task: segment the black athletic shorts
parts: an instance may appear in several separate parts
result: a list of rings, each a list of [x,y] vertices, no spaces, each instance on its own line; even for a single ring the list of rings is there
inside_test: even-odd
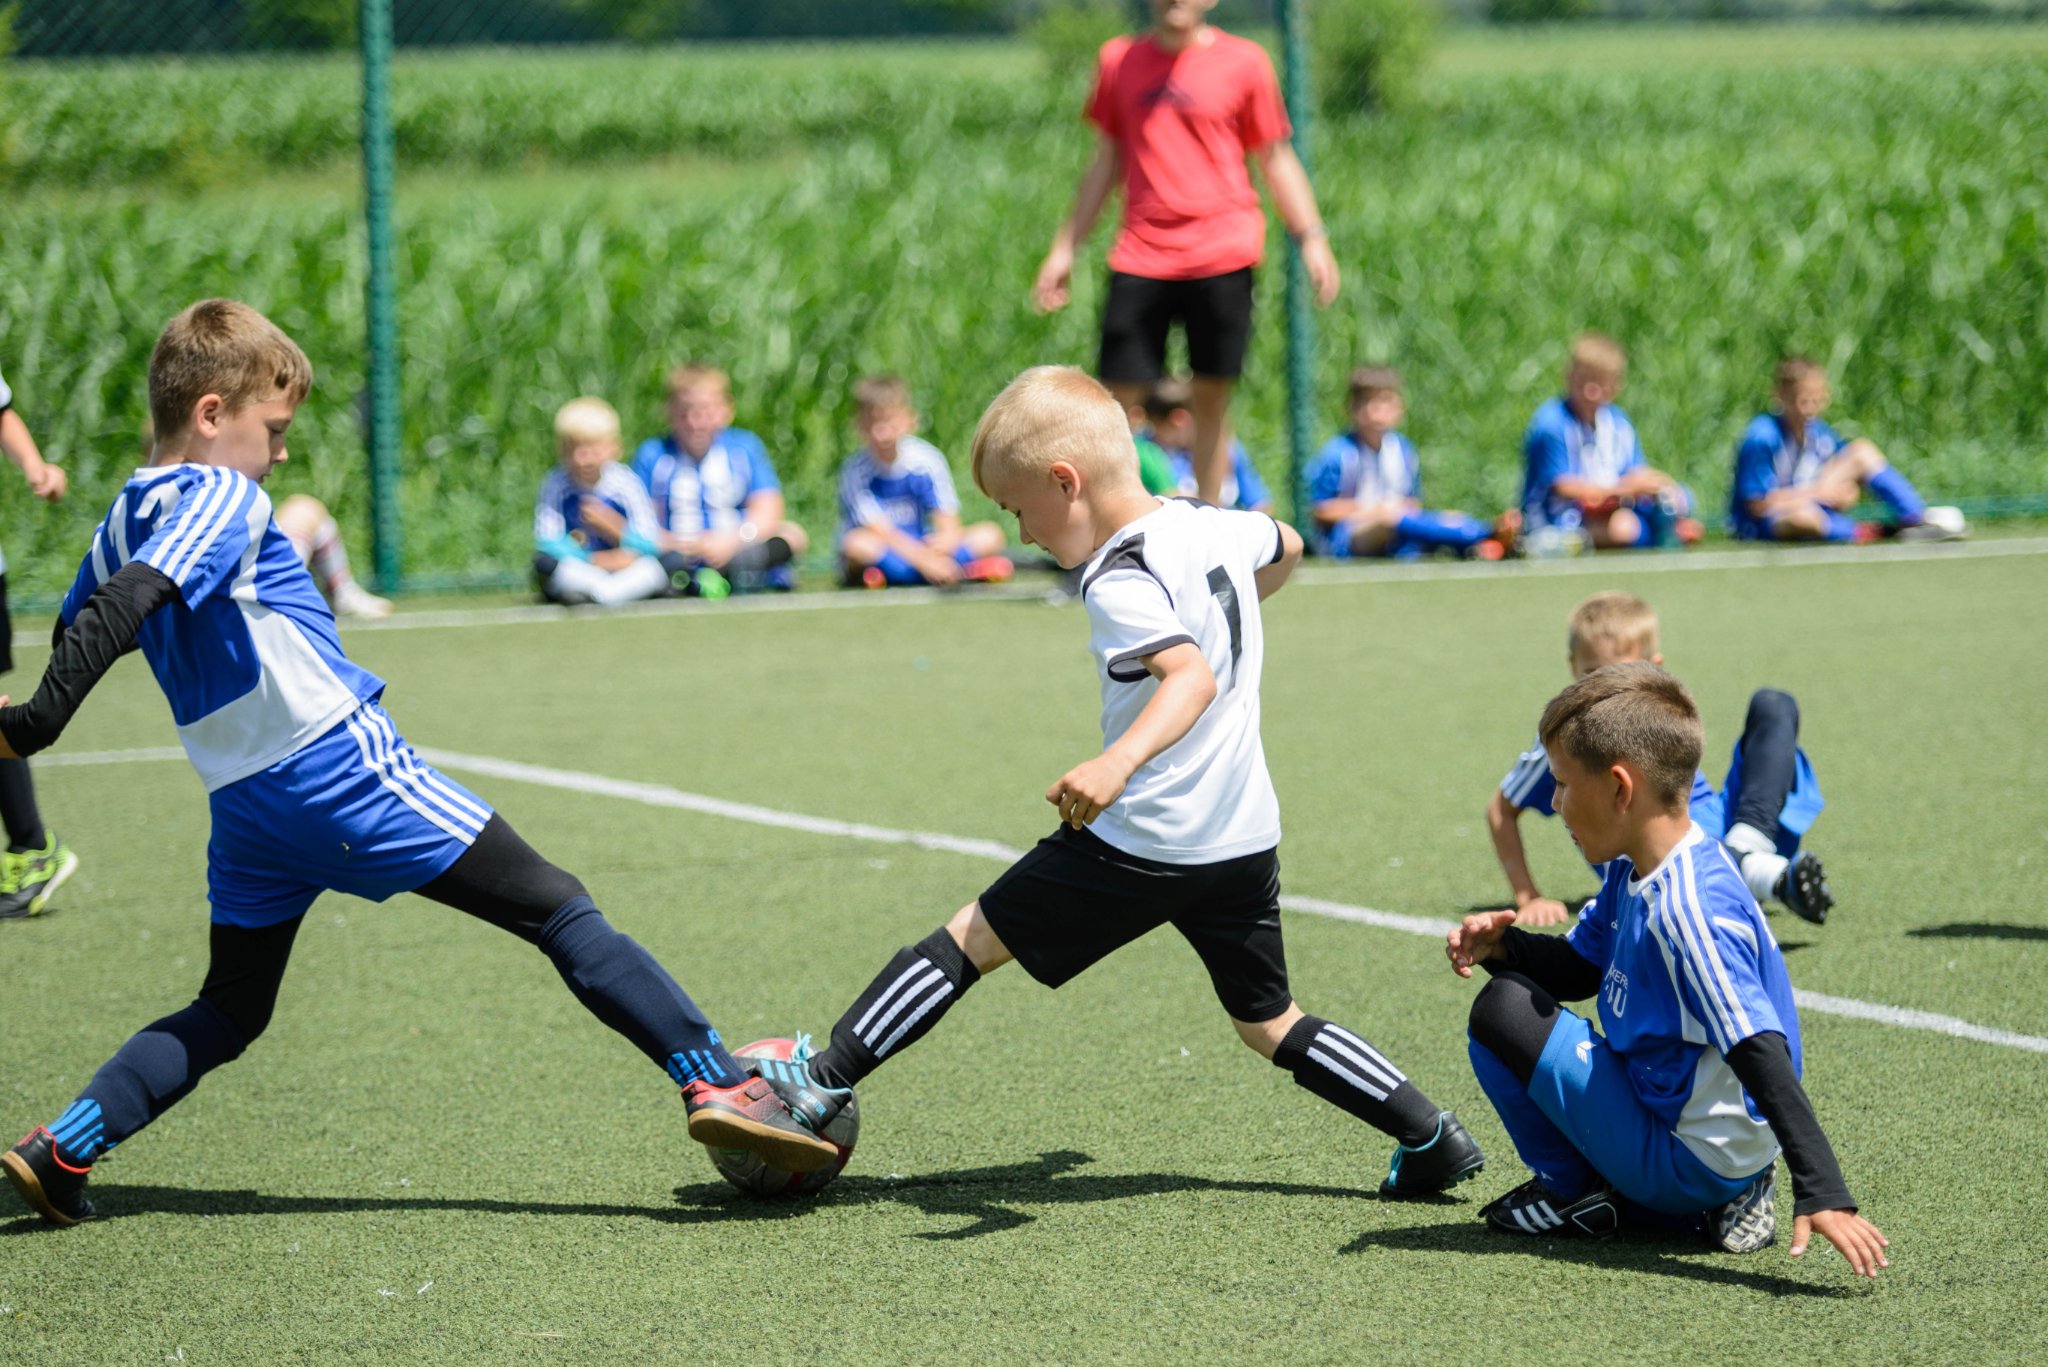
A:
[[[1253,306],[1253,269],[1248,267],[1222,275],[1192,279],[1164,280],[1112,272],[1104,309],[1097,375],[1103,382],[1153,382],[1163,377],[1168,333],[1176,320],[1184,326],[1192,373],[1205,378],[1236,379],[1241,375],[1250,337]]]
[[[7,596],[6,574],[0,571],[0,673],[9,672],[13,666],[11,649],[12,625]]]
[[[1032,978],[1055,989],[1117,949],[1168,923],[1191,944],[1207,969],[1217,996],[1231,1017],[1251,1024],[1275,1018],[1290,1004],[1279,913],[1279,862],[1274,849],[1206,865],[1174,865],[1125,854],[1091,833],[1064,825],[1029,851],[980,896],[979,906],[993,931]]]

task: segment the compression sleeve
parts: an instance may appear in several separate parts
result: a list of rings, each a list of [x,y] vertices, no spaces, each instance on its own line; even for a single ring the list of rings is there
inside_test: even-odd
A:
[[[1783,1148],[1793,1188],[1796,1215],[1811,1215],[1820,1211],[1858,1208],[1794,1069],[1785,1037],[1773,1031],[1748,1036],[1726,1053],[1726,1059]]]
[[[84,601],[67,630],[53,642],[53,653],[35,694],[27,703],[0,708],[0,733],[18,756],[30,756],[54,744],[87,695],[124,652],[133,647],[144,619],[179,597],[178,585],[160,571],[138,560],[124,565]]]
[[[1481,964],[1490,974],[1511,970],[1528,978],[1560,1001],[1579,1001],[1593,998],[1599,990],[1605,970],[1583,957],[1564,936],[1535,934],[1515,926],[1509,926],[1501,939],[1502,956],[1486,960]]]

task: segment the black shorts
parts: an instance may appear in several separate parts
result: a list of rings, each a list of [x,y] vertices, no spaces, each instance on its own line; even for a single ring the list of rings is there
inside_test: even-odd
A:
[[[1174,321],[1184,325],[1192,373],[1196,376],[1234,380],[1241,375],[1251,332],[1254,270],[1248,267],[1222,275],[1192,279],[1162,280],[1112,272],[1104,309],[1097,375],[1104,383],[1154,382],[1163,376],[1168,336]]]
[[[12,628],[7,596],[6,576],[4,572],[0,572],[0,673],[6,673],[13,668],[11,649]]]
[[[1056,988],[1114,951],[1164,924],[1171,924],[1195,950],[1209,972],[1218,999],[1233,1018],[1253,1024],[1280,1016],[1291,1003],[1279,915],[1279,862],[1274,849],[1206,865],[1175,865],[1124,854],[1093,834],[1063,826],[1027,853],[980,896],[980,910],[997,936],[1033,979]]]

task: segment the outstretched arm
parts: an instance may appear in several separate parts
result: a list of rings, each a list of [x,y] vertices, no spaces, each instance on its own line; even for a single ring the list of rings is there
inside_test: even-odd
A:
[[[1340,272],[1323,225],[1308,175],[1290,143],[1284,141],[1271,144],[1254,153],[1260,164],[1278,212],[1289,234],[1299,243],[1305,267],[1320,306],[1328,306],[1336,298],[1341,286]]]
[[[1081,178],[1074,209],[1058,230],[1033,284],[1033,300],[1039,309],[1050,313],[1064,307],[1071,297],[1071,279],[1075,253],[1090,231],[1121,174],[1122,156],[1119,142],[1105,135],[1099,139],[1096,154]]]
[[[46,462],[22,418],[11,406],[0,406],[0,451],[18,467],[33,493],[46,501],[55,502],[62,498],[67,488],[67,477],[60,467]]]
[[[136,560],[122,567],[86,599],[53,647],[52,655],[35,695],[25,704],[8,706],[6,697],[0,695],[0,757],[27,757],[54,743],[93,687],[134,643],[145,618],[179,597],[174,581],[145,563]]]
[[[1498,787],[1493,793],[1486,812],[1488,827],[1498,861],[1510,884],[1514,904],[1520,922],[1540,926],[1556,924],[1568,919],[1570,912],[1561,901],[1542,896],[1528,867],[1525,849],[1519,830],[1520,809]]]

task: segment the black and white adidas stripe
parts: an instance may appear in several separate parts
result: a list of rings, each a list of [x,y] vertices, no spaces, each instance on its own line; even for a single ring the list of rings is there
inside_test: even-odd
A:
[[[853,1033],[878,1061],[884,1058],[918,1022],[953,995],[955,988],[942,969],[928,959],[919,959],[896,978],[854,1024]]]

